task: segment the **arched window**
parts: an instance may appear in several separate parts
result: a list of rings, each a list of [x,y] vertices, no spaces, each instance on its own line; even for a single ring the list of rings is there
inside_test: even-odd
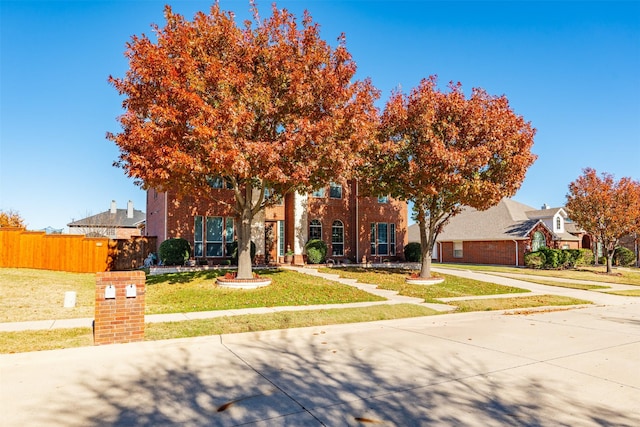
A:
[[[561,228],[561,221],[560,217],[557,217],[556,220],[556,230],[560,230]]]
[[[309,229],[309,240],[318,239],[322,240],[322,225],[320,221],[316,219],[315,219],[310,222]]]
[[[533,235],[532,242],[532,251],[534,252],[544,247],[546,247],[546,241],[545,237],[543,233],[539,231],[535,231]]]
[[[344,256],[344,226],[342,222],[337,220],[332,223],[332,256]]]

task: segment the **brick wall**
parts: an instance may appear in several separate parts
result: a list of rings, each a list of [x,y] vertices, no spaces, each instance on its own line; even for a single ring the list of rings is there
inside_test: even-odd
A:
[[[407,242],[407,206],[405,202],[391,200],[387,203],[379,203],[376,197],[359,197],[356,210],[357,185],[354,181],[342,188],[342,199],[331,199],[329,185],[325,189],[325,196],[317,199],[309,194],[307,207],[308,211],[307,219],[309,223],[316,218],[322,223],[322,238],[328,245],[329,258],[331,257],[332,225],[335,220],[341,221],[344,227],[344,257],[356,260],[356,250],[359,259],[364,255],[370,259],[370,224],[380,222],[396,224],[396,257],[383,257],[394,259],[402,259],[404,246]],[[158,235],[158,245],[167,238],[182,237],[193,245],[194,233],[194,216],[234,216],[233,206],[234,196],[230,190],[212,189],[214,201],[189,197],[178,199],[171,192],[154,194],[154,190],[149,190],[147,197],[148,226],[148,235]],[[287,194],[283,204],[268,208],[264,214],[267,221],[285,220],[285,250],[288,246],[293,250],[295,246],[294,241],[295,225],[293,221],[294,194]],[[163,239],[164,227],[164,214],[165,204],[167,213],[167,235]]]
[[[96,280],[94,334],[94,344],[99,345],[140,341],[144,340],[145,284],[145,274],[141,271],[130,271],[126,272],[111,272],[97,273]],[[136,285],[136,297],[126,297],[126,289],[127,285]],[[115,298],[105,298],[105,293],[110,285],[115,288]]]
[[[462,263],[485,264],[508,265],[516,265],[516,243],[513,241],[463,241],[463,255],[460,259],[453,256],[453,242],[442,242],[439,247],[441,251],[439,260],[446,263]],[[526,245],[525,241],[518,241],[518,265],[524,265],[524,256],[526,249]]]

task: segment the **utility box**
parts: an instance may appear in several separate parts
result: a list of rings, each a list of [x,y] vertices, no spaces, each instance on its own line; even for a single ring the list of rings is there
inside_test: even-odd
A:
[[[94,331],[94,344],[97,345],[143,341],[144,337],[145,287],[146,277],[144,271],[126,271],[122,272],[110,272],[96,273],[96,289]]]

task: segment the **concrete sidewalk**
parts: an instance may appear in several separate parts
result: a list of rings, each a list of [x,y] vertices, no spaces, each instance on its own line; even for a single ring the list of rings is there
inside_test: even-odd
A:
[[[566,296],[591,301],[595,304],[606,305],[640,304],[640,298],[608,295],[602,292],[589,291],[536,284],[513,277],[500,276],[468,270],[454,269],[432,268],[435,272],[463,277],[502,285],[529,289],[530,293],[460,297],[454,298],[441,298],[442,304],[423,303],[422,299],[403,296],[394,291],[380,289],[374,284],[359,283],[354,279],[341,278],[336,274],[322,273],[313,268],[307,267],[285,267],[295,271],[334,281],[350,286],[387,299],[386,301],[320,305],[267,307],[199,312],[146,315],[145,322],[151,323],[181,321],[212,318],[250,314],[260,314],[289,311],[318,310],[322,309],[363,307],[384,304],[396,304],[405,303],[421,305],[442,312],[453,311],[457,307],[445,304],[450,301],[492,298],[511,298],[546,294]],[[85,327],[92,327],[93,318],[78,318],[72,319],[48,320],[0,323],[0,332],[13,332],[27,330],[40,330]],[[611,289],[640,289],[640,287],[613,284]]]
[[[465,313],[356,324],[317,327],[25,353],[0,355],[0,410],[3,426],[249,426],[507,426],[640,426],[640,371],[637,364],[640,353],[640,309],[635,303],[527,315],[506,315],[497,312]]]

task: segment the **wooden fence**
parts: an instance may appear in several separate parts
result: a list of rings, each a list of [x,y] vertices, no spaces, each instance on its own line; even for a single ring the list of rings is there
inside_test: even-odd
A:
[[[144,238],[140,237],[123,241],[104,238],[90,238],[83,235],[47,234],[43,232],[26,231],[22,229],[3,226],[0,230],[0,267],[34,268],[60,271],[93,273],[119,269],[123,270],[136,268],[142,266],[145,258],[149,252],[155,252],[156,238]]]

